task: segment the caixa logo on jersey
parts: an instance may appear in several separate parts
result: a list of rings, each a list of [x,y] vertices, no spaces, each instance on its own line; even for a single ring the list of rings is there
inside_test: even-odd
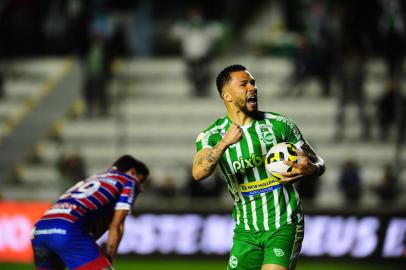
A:
[[[256,154],[252,154],[249,159],[244,159],[241,157],[236,161],[235,161],[232,163],[234,171],[245,170],[260,166],[264,164],[264,162],[266,155],[260,156],[261,157],[254,155]]]

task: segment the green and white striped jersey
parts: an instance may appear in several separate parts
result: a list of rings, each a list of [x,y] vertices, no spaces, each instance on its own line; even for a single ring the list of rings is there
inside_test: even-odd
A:
[[[277,229],[282,225],[297,222],[302,216],[300,200],[297,192],[291,184],[282,185],[275,181],[265,169],[264,159],[267,152],[274,144],[282,142],[290,142],[301,148],[304,142],[301,133],[294,123],[282,115],[274,113],[264,113],[262,118],[254,121],[245,126],[241,126],[243,133],[241,140],[237,143],[229,146],[219,160],[219,165],[227,182],[230,193],[234,200],[233,217],[236,223],[236,230],[268,231]],[[196,144],[197,150],[214,147],[223,137],[233,122],[226,116],[214,122],[197,137]]]

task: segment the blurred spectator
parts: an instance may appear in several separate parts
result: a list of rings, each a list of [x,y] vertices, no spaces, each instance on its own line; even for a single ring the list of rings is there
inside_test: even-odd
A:
[[[341,170],[339,178],[339,187],[343,194],[348,204],[354,203],[358,203],[361,196],[361,186],[362,182],[358,165],[354,161],[350,159],[345,161]]]
[[[303,85],[308,79],[313,78],[317,79],[320,84],[323,96],[329,96],[331,84],[332,70],[333,52],[332,35],[336,33],[333,28],[329,20],[334,18],[332,15],[329,19],[327,5],[322,1],[311,1],[307,11],[305,14],[304,31],[299,35],[299,39],[297,47],[293,54],[294,69],[292,77],[290,91],[299,95],[303,92]]]
[[[405,36],[406,31],[405,27],[404,14],[405,11],[403,6],[404,2],[397,0],[380,0],[381,7],[381,11],[378,23],[379,23],[378,28],[380,34],[383,53],[386,62],[388,74],[392,77],[395,76],[397,77],[401,75],[404,56]]]
[[[101,116],[107,116],[109,113],[109,108],[108,85],[111,75],[111,64],[113,60],[113,54],[111,44],[109,43],[108,36],[104,19],[96,20],[92,26],[91,43],[88,53],[85,59],[85,81],[83,93],[87,109],[87,114],[90,118],[96,115]]]
[[[399,82],[394,78],[390,78],[387,83],[386,90],[377,100],[377,107],[376,116],[379,122],[379,131],[380,139],[384,142],[387,140],[390,128],[394,124],[398,132],[397,134],[398,140],[402,140],[403,138],[404,131],[406,127],[406,120],[404,115],[405,111],[406,101],[406,97],[402,93],[401,89],[399,89]]]
[[[385,202],[393,202],[396,198],[396,188],[398,181],[398,179],[396,175],[392,166],[388,165],[387,164],[384,168],[384,173],[381,182],[378,186],[375,187],[375,191],[381,200]]]
[[[153,16],[154,0],[142,0],[138,2],[138,6],[136,10],[135,17],[135,30],[136,34],[135,47],[137,56],[145,57],[149,57],[153,55],[154,51],[154,40],[153,36],[154,28],[154,20]],[[135,39],[135,37],[132,38]]]
[[[67,5],[66,17],[67,40],[67,44],[70,51],[83,57],[87,51],[87,47],[89,42],[88,38],[89,13],[89,0],[68,0]]]
[[[323,95],[328,96],[330,91],[329,89],[330,85],[330,78],[328,70],[329,68],[328,66],[323,64],[324,59],[320,49],[310,42],[309,38],[305,34],[299,35],[299,41],[298,46],[293,53],[293,63],[294,65],[292,77],[290,83],[289,90],[288,90],[290,94],[301,95],[303,92],[303,85],[308,79],[315,78],[320,81],[322,87]]]
[[[361,141],[369,140],[371,136],[370,131],[370,120],[367,113],[365,101],[364,85],[365,81],[365,74],[364,59],[360,51],[361,50],[357,45],[351,44],[346,47],[344,55],[341,58],[341,62],[338,68],[338,76],[340,92],[338,106],[338,112],[336,120],[336,128],[335,139],[338,141],[342,140],[344,136],[345,126],[345,112],[348,105],[354,102],[357,106],[359,111],[359,122],[361,126]]]
[[[176,23],[172,30],[173,38],[180,40],[183,57],[187,65],[186,74],[194,89],[195,96],[208,96],[208,86],[211,78],[210,65],[214,48],[217,41],[220,38],[222,31],[219,25],[205,21],[202,8],[198,5],[193,5],[189,11],[187,21]]]
[[[57,167],[62,179],[62,183],[61,187],[63,191],[64,191],[75,183],[86,178],[87,173],[86,172],[86,165],[84,160],[79,154],[75,153],[65,153],[60,156],[57,162]]]
[[[45,42],[47,45],[47,53],[54,54],[59,54],[67,52],[67,47],[68,43],[66,38],[67,32],[66,7],[64,0],[54,0],[49,2],[49,8],[48,12],[44,21],[43,30],[45,38]]]
[[[118,49],[117,52],[119,55],[126,56],[132,56],[136,51],[136,45],[139,39],[143,40],[144,37],[138,37],[136,31],[136,26],[138,26],[135,21],[136,7],[140,1],[126,0],[102,0],[108,3],[108,9],[105,11],[108,12],[110,27],[111,25],[111,30],[114,34],[114,46]]]

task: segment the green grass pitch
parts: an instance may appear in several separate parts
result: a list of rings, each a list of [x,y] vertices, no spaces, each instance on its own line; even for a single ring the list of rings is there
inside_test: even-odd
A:
[[[115,264],[115,270],[132,270],[136,269],[141,270],[188,270],[192,269],[197,270],[225,270],[227,261],[220,259],[175,259],[171,258],[167,259],[163,258],[136,258],[132,259],[128,258],[118,258]],[[320,261],[314,260],[299,260],[296,270],[346,270],[380,270],[384,269],[399,270],[404,269],[401,264],[388,263],[384,262],[347,261],[325,260]],[[34,269],[33,265],[25,264],[12,264],[0,263],[0,269],[5,270],[30,270]]]

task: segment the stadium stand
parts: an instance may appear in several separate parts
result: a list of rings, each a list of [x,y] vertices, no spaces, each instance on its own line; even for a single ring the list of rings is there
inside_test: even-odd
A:
[[[176,176],[178,188],[183,187],[188,176],[186,169],[191,163],[195,150],[194,144],[197,134],[212,121],[222,115],[224,111],[213,82],[210,97],[206,98],[193,97],[184,74],[184,64],[179,58],[169,59],[135,60],[126,61],[117,73],[111,86],[113,110],[112,116],[105,118],[64,118],[60,123],[60,140],[45,139],[41,142],[40,163],[36,164],[24,163],[22,176],[23,182],[40,184],[48,189],[38,193],[26,192],[7,193],[6,197],[54,200],[56,195],[58,175],[55,162],[64,151],[78,152],[85,160],[88,167],[88,173],[96,173],[112,162],[115,156],[124,153],[131,153],[143,160],[150,166],[155,186],[162,184],[166,175]],[[395,159],[395,147],[393,142],[384,144],[377,141],[359,142],[358,117],[351,117],[355,112],[350,109],[346,139],[342,142],[334,142],[335,120],[337,106],[335,97],[325,98],[320,97],[318,85],[310,81],[306,86],[306,95],[299,97],[287,96],[284,92],[291,67],[290,61],[283,58],[234,58],[217,60],[212,67],[214,74],[224,66],[233,63],[244,63],[254,75],[258,83],[261,109],[283,113],[294,120],[319,154],[326,158],[328,169],[321,182],[315,205],[321,208],[338,208],[343,206],[343,198],[338,190],[337,183],[341,163],[349,157],[360,163],[363,182],[363,195],[360,206],[368,208],[375,206],[380,202],[371,187],[380,183],[383,165]],[[372,111],[371,102],[380,92],[383,87],[382,75],[384,68],[379,61],[371,61],[368,66],[367,92],[369,103],[368,109]],[[404,171],[398,186],[406,186]],[[148,199],[139,203],[141,208],[148,204]],[[399,199],[398,205],[405,200],[404,196]],[[231,202],[225,199],[227,207]]]
[[[72,80],[79,72],[73,61],[66,59],[43,59],[17,60],[9,63],[6,76],[5,97],[1,105],[4,115],[2,119],[3,131],[0,146],[1,155],[0,156],[0,165],[1,169],[0,176],[3,193],[12,198],[16,197],[30,199],[41,196],[41,192],[48,193],[39,183],[43,179],[47,179],[44,168],[40,166],[28,166],[20,164],[26,160],[37,161],[41,153],[35,153],[41,149],[40,139],[44,138],[52,129],[57,124],[56,120],[64,114],[73,99],[77,99],[76,87],[75,82],[67,83],[63,80]],[[46,185],[53,184],[47,180]]]

